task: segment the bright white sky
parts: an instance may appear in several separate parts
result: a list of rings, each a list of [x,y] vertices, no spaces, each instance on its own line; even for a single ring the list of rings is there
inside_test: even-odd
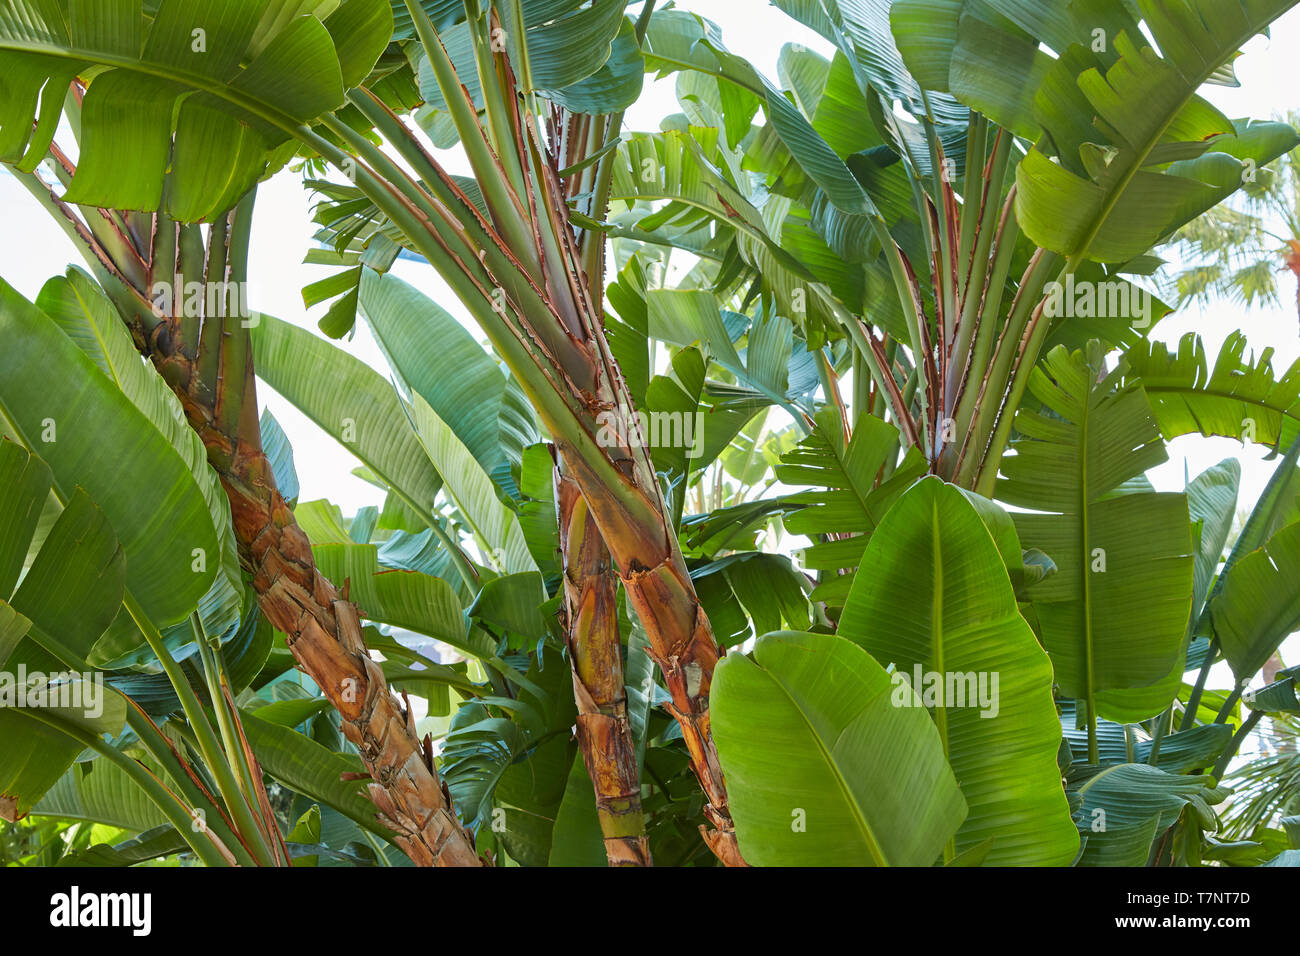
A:
[[[304,310],[300,289],[332,271],[301,263],[311,244],[310,198],[294,174],[285,170],[260,188],[251,256],[250,307],[312,329],[327,306]],[[59,228],[11,176],[0,173],[0,207],[11,227],[0,231],[0,275],[27,297],[34,298],[45,280],[81,260]],[[1295,56],[1300,47],[1300,12],[1297,8],[1275,24],[1272,37],[1252,40],[1237,65],[1240,89],[1207,88],[1205,95],[1230,117],[1267,118],[1297,107]],[[1281,372],[1300,356],[1300,321],[1291,306],[1294,281],[1284,276],[1281,286],[1282,307],[1247,310],[1228,303],[1189,307],[1159,323],[1153,335],[1172,344],[1188,330],[1202,334],[1212,357],[1231,330],[1242,329],[1257,352],[1270,345],[1276,350],[1274,368]],[[382,493],[349,474],[359,462],[282,399],[262,385],[261,398],[284,427],[293,444],[303,499],[329,498],[349,515],[365,504],[382,504]],[[678,6],[701,14],[720,25],[727,45],[774,79],[781,45],[794,41],[828,54],[829,44],[761,0],[679,0]],[[1161,490],[1182,490],[1185,464],[1192,476],[1227,457],[1239,457],[1244,467],[1241,506],[1252,507],[1272,471],[1260,447],[1242,447],[1237,441],[1189,436],[1173,442],[1170,461],[1150,475]],[[671,79],[648,85],[641,101],[628,113],[628,129],[658,129],[660,117],[678,111]],[[401,261],[394,271],[467,322],[463,311],[429,266]],[[360,323],[357,336],[347,346],[351,352],[388,374],[378,349]]]

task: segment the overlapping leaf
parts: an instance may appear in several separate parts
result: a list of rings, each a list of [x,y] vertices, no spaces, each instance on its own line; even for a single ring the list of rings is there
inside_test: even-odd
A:
[[[1022,408],[1015,421],[1023,438],[1012,445],[1015,453],[1004,460],[997,498],[1032,512],[1013,515],[1024,546],[1044,551],[1060,570],[1030,591],[1063,696],[1094,701],[1100,713],[1127,722],[1155,715],[1170,702],[1157,683],[1172,671],[1182,650],[1192,598],[1193,566],[1187,504],[1183,495],[1149,493],[1114,494],[1124,483],[1165,460],[1166,453],[1148,403],[1140,390],[1117,390],[1115,373],[1098,383],[1098,363],[1058,347],[1034,370],[1029,389],[1046,409]]]
[[[1020,615],[1006,567],[984,521],[960,490],[932,477],[913,485],[893,506],[870,539],[836,631],[913,681],[918,670],[927,683],[936,674],[944,694],[932,702],[928,685],[913,688],[931,708],[946,755],[970,810],[954,842],[958,854],[992,839],[987,859],[993,865],[1065,865],[1072,861],[1079,847],[1056,765],[1061,733],[1052,699],[1052,667],[1029,626]]]

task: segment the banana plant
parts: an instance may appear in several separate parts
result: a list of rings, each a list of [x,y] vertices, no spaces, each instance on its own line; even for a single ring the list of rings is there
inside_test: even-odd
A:
[[[1256,865],[1290,848],[1291,843],[1248,808],[1239,810],[1234,796],[1226,823],[1212,808],[1233,792],[1221,784],[1236,754],[1264,717],[1285,718],[1295,703],[1289,673],[1253,693],[1244,689],[1298,623],[1288,595],[1259,579],[1265,562],[1264,578],[1295,560],[1295,450],[1284,458],[1225,561],[1224,550],[1234,523],[1240,468],[1231,458],[1188,483],[1186,496],[1193,520],[1194,580],[1190,613],[1176,664],[1158,682],[1133,690],[1097,694],[1103,712],[1116,717],[1089,724],[1086,700],[1061,700],[1062,726],[1073,756],[1066,775],[1070,794],[1080,797],[1076,820],[1085,844],[1081,865],[1201,864],[1212,859],[1230,865]],[[1216,693],[1205,688],[1211,666],[1226,659],[1239,679],[1232,689]],[[1150,493],[1137,485],[1121,491],[1120,497]],[[1247,555],[1252,562],[1239,572],[1232,570]],[[1224,588],[1232,585],[1232,603],[1224,603]],[[1188,789],[1188,774],[1204,786]],[[1247,634],[1239,630],[1243,620],[1252,622]],[[1247,700],[1249,715],[1238,704]]]
[[[448,808],[435,769],[376,667],[366,665],[360,620],[354,608],[318,573],[305,537],[276,487],[274,471],[261,446],[250,338],[251,316],[240,303],[239,292],[246,284],[248,239],[254,201],[251,192],[205,236],[198,226],[178,223],[162,212],[148,214],[72,206],[40,177],[19,172],[22,182],[59,219],[112,298],[112,308],[136,349],[152,360],[159,376],[148,384],[167,384],[179,399],[183,415],[170,418],[172,426],[184,419],[220,482],[232,542],[270,623],[291,637],[288,648],[349,718],[349,732],[370,762],[376,790],[388,795],[376,799],[407,852],[430,864],[440,856],[472,865],[479,861],[470,838]],[[69,182],[80,171],[57,146],[49,147],[58,172]],[[74,116],[85,117],[76,89],[67,106]],[[51,297],[54,307],[68,307],[69,293]],[[76,292],[84,302],[94,292],[84,282]],[[104,298],[94,318],[104,326]],[[393,727],[377,739],[373,727]],[[114,357],[121,367],[130,366],[118,352]]]
[[[4,816],[11,820],[42,810],[42,800],[87,750],[142,791],[169,834],[167,846],[189,849],[210,865],[288,865],[288,855],[232,699],[233,670],[226,665],[221,643],[234,637],[206,629],[224,616],[219,596],[231,584],[220,577],[218,528],[230,526],[224,499],[205,494],[215,482],[188,429],[177,430],[181,407],[162,383],[121,358],[135,354],[119,321],[92,326],[111,304],[88,295],[78,322],[64,326],[5,286],[0,289],[0,315],[13,346],[3,388],[5,501],[4,639],[0,644],[6,675],[31,675],[21,691],[41,695],[32,708],[8,695],[1,716],[6,726]],[[164,673],[149,678],[124,667],[104,672],[90,662],[116,657],[128,633],[148,649]],[[184,715],[161,730],[148,712],[161,710],[155,699],[147,708],[124,689],[134,684],[168,690],[162,710]],[[123,492],[145,481],[160,489],[156,510],[143,514]],[[95,287],[82,273],[53,283],[46,291],[87,293]],[[50,381],[22,371],[21,363],[34,361],[32,350],[39,350]],[[188,636],[189,668],[172,653],[178,627]],[[138,761],[125,752],[128,739],[146,758]],[[103,336],[76,337],[91,328]]]
[[[399,835],[382,821],[360,782],[371,775],[332,728],[329,749],[291,729],[328,703],[318,698],[262,699],[292,664],[289,648],[262,617],[235,568],[236,615],[232,623],[223,598],[230,587],[216,542],[233,537],[229,505],[196,433],[185,424],[181,402],[158,374],[143,364],[115,306],[85,273],[75,270],[46,284],[36,308],[5,287],[4,322],[15,343],[4,385],[6,501],[6,594],[20,583],[4,607],[6,672],[89,674],[104,668],[106,704],[89,719],[65,708],[4,708],[14,746],[5,747],[6,813],[103,822],[150,834],[137,845],[92,848],[106,864],[121,865],[187,850],[209,865],[295,865],[312,858],[353,865],[376,859]],[[371,627],[365,637],[398,666],[408,660],[420,669],[389,666],[396,684],[481,698],[488,693],[459,671],[385,643]],[[442,627],[427,582],[447,583],[412,573],[425,587],[383,593],[391,605],[417,608]],[[161,488],[159,512],[143,513],[116,489],[148,481]],[[332,817],[331,844],[343,831],[370,844],[361,851],[327,845],[314,821],[323,807]],[[331,556],[339,553],[318,511],[306,502],[298,511]],[[285,820],[283,803],[267,794],[272,782],[315,804]],[[121,544],[82,484],[103,495],[116,521],[130,533]],[[36,349],[61,383],[53,389],[30,372]],[[282,446],[271,467],[286,488],[297,486]],[[146,613],[128,585],[139,580],[152,608]],[[97,754],[93,776],[81,771],[81,751]],[[379,585],[357,573],[358,590],[370,597]],[[138,553],[149,581],[125,571]],[[458,602],[452,612],[468,643]],[[167,555],[167,570],[156,564],[158,550]],[[178,600],[197,602],[187,615]],[[27,449],[43,451],[49,466]],[[271,419],[262,428],[278,433]]]
[[[155,418],[197,483],[196,514],[210,516],[211,540],[170,539],[215,557],[212,577],[181,593],[127,561],[127,598],[92,649],[113,665],[161,661],[211,770],[228,811],[228,853],[329,860],[320,811],[298,806],[282,843],[257,791],[262,773],[425,864],[477,865],[500,848],[514,861],[562,862],[578,843],[615,863],[695,861],[706,845],[720,862],[1070,862],[1145,860],[1156,837],[1198,848],[1220,792],[1183,772],[1223,731],[1168,733],[1174,697],[1192,651],[1213,658],[1206,629],[1187,625],[1198,602],[1233,665],[1247,674],[1264,640],[1250,622],[1294,542],[1273,518],[1212,595],[1184,496],[1154,496],[1138,479],[1203,403],[1266,410],[1265,441],[1281,444],[1295,418],[1289,379],[1191,376],[1193,360],[1158,382],[1129,315],[1084,333],[1056,308],[1079,285],[1112,283],[1132,304],[1155,244],[1241,186],[1244,161],[1262,165],[1297,143],[1284,124],[1231,124],[1195,93],[1203,83],[1232,81],[1224,63],[1291,3],[1052,4],[1031,10],[1008,0],[782,4],[835,45],[833,61],[787,49],[778,88],[728,51],[707,21],[647,2],[634,20],[623,2],[353,0],[284,19],[252,2],[69,5],[17,0],[20,15],[0,26],[0,157],[66,229],[110,299],[73,274],[39,303],[68,337],[90,343],[108,326],[152,361],[158,376],[108,350],[89,357],[138,403],[178,397],[188,428]],[[244,279],[255,183],[297,156],[311,173],[330,278],[303,291],[308,306],[335,297],[321,330],[339,339],[363,316],[387,355],[394,384],[317,337],[231,302],[155,298],[190,277],[227,289]],[[387,503],[347,521],[326,503],[296,502],[281,435],[255,415],[258,373],[358,456]],[[205,629],[224,635],[242,614],[240,569],[291,654],[341,717],[336,730],[309,699],[227,701]],[[890,691],[890,672],[980,658],[970,630],[988,620],[1018,703],[987,719]],[[486,335],[491,353],[386,270],[403,254],[437,270]],[[682,112],[657,133],[622,136],[622,111],[638,96],[645,71],[676,72]],[[754,485],[758,414],[776,406],[795,423],[765,450],[779,480],[807,490],[753,501],[723,494],[725,476]],[[1149,771],[1102,767],[1112,718],[1154,721]],[[702,450],[646,446],[636,414],[706,414]],[[146,550],[120,487],[86,486],[132,552],[181,568],[186,555]],[[1049,658],[1084,729],[1088,761],[1058,761]],[[1135,572],[1107,604],[1143,613],[1096,629],[1095,550]],[[809,580],[755,539],[763,524],[812,535]],[[178,682],[183,653],[199,656],[217,726],[207,734]],[[389,687],[433,693],[446,726],[423,733]],[[473,660],[444,666],[397,641],[394,626],[440,640]],[[1113,842],[1087,838],[1086,818],[1127,798]],[[893,581],[931,615],[885,629],[900,612],[880,582]],[[696,258],[675,289],[652,277],[669,248]],[[461,147],[474,176],[452,176],[427,144]],[[77,161],[52,141],[63,117],[77,136]],[[995,495],[1042,513],[1012,520],[988,500]],[[53,445],[50,465],[97,472]],[[34,364],[18,364],[14,380],[35,393]],[[1125,350],[1119,371],[1103,376],[1102,354]],[[1157,594],[1142,608],[1123,587],[1142,584]],[[15,420],[14,433],[40,435],[40,417]],[[449,352],[473,374],[439,374]],[[752,746],[753,727],[767,726],[770,752]],[[1291,609],[1268,614],[1270,641]]]
[[[398,50],[421,62],[420,71],[468,156],[488,215],[484,216],[384,100],[394,100],[382,66],[372,90],[364,85],[394,36],[392,7],[382,0],[349,0],[323,20],[307,14],[282,23],[255,3],[232,0],[199,24],[185,2],[163,2],[154,13],[124,12],[126,34],[109,36],[100,22],[23,1],[19,25],[4,28],[0,48],[23,95],[10,98],[0,123],[6,134],[4,157],[30,170],[45,157],[60,110],[55,97],[35,103],[40,88],[61,89],[85,62],[111,67],[89,84],[80,117],[83,150],[64,200],[107,209],[158,209],[173,222],[221,217],[259,177],[303,146],[338,167],[444,277],[477,319],[534,406],[588,502],[660,664],[711,809],[713,847],[728,862],[739,863],[707,720],[707,694],[718,652],[668,522],[651,461],[641,447],[603,448],[596,442],[596,409],[623,415],[629,404],[600,323],[603,236],[581,239],[569,225],[569,178],[591,185],[593,210],[607,194],[606,149],[615,137],[608,96],[595,96],[605,115],[576,113],[590,87],[608,93],[614,39],[624,32],[623,3],[604,2],[557,17],[552,5],[518,3],[435,10],[436,22],[420,3],[405,7],[414,36],[398,40]],[[403,816],[414,841],[441,848],[457,829],[434,792],[433,776],[421,773],[385,810]],[[266,599],[300,616],[285,628],[339,637],[329,589],[319,605],[299,599],[318,592],[315,568],[298,568],[300,594]],[[263,544],[290,541],[257,556],[293,551],[296,531],[264,520],[278,509],[275,492],[254,502],[245,541],[274,528]],[[325,676],[321,686],[370,685],[355,665]],[[404,767],[419,748],[399,733],[387,765]],[[136,155],[132,175],[117,181],[113,154],[128,143]],[[139,137],[114,124],[115,108],[135,102]],[[366,126],[386,137],[413,176],[357,129]],[[279,83],[306,58],[322,67],[303,83]],[[342,655],[331,651],[310,666],[338,670]],[[620,100],[639,91],[640,73],[634,83],[614,82]],[[362,646],[350,638],[340,645],[355,658]],[[344,708],[351,718],[370,717],[353,703]],[[244,350],[247,336],[236,334],[231,348]],[[235,503],[236,525],[242,525],[246,509]],[[171,166],[173,181],[164,194],[164,172]],[[411,72],[402,54],[397,72]]]
[[[1232,123],[1196,93],[1205,82],[1234,84],[1230,65],[1241,45],[1293,5],[1282,0],[1225,11],[1208,2],[1027,6],[999,0],[777,5],[833,44],[834,59],[788,46],[779,61],[783,90],[726,49],[715,26],[682,10],[656,15],[647,34],[646,65],[661,75],[676,73],[685,122],[658,135],[631,139],[623,149],[614,193],[631,207],[616,228],[664,243],[690,234],[692,247],[716,263],[716,282],[773,298],[783,313],[800,320],[808,343],[849,342],[835,362],[844,373],[852,367],[857,408],[891,420],[909,443],[922,449],[931,472],[990,496],[1033,368],[1053,345],[1081,346],[1076,312],[1113,346],[1134,344],[1167,309],[1135,283],[1153,270],[1152,248],[1250,181],[1250,172],[1295,147],[1298,134],[1285,123]],[[662,211],[644,204],[659,197],[671,201]],[[768,122],[750,125],[760,109]]]

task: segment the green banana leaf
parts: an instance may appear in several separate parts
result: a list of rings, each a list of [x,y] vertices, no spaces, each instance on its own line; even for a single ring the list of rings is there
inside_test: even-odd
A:
[[[208,460],[206,450],[197,433],[188,424],[178,399],[159,374],[143,362],[114,304],[86,273],[73,267],[65,277],[52,278],[43,286],[36,303],[153,424],[185,461],[205,499],[220,542],[220,567],[211,587],[199,604],[205,633],[222,638],[232,636],[239,623],[244,588],[228,498]],[[154,657],[137,625],[123,612],[89,656],[92,663],[112,669],[149,663]],[[176,629],[163,629],[164,641],[179,660],[194,653],[192,630],[187,622]]]
[[[1188,806],[1205,829],[1215,830],[1217,821],[1212,807],[1225,799],[1228,791],[1218,787],[1212,777],[1175,775],[1145,764],[1120,764],[1103,768],[1090,768],[1071,780],[1069,790],[1080,806],[1075,816],[1084,844],[1078,866],[1146,866],[1153,843],[1162,832],[1173,825]]]
[[[40,515],[52,487],[53,476],[46,463],[8,440],[0,440],[0,734],[5,742],[0,755],[0,816],[10,820],[21,817],[55,784],[85,747],[64,729],[93,735],[119,733],[125,720],[125,701],[113,690],[72,669],[78,659],[83,658],[120,608],[126,583],[125,556],[105,516],[81,489],[76,490],[42,542],[32,542]]]
[[[1079,849],[1056,763],[1062,734],[1052,699],[1052,667],[1020,612],[1004,561],[983,520],[962,491],[931,476],[910,487],[889,511],[869,542],[836,631],[907,677],[932,713],[949,763],[970,809],[954,843],[958,854],[991,839],[987,860],[990,865],[1069,865]],[[955,700],[945,693],[932,700],[928,687],[933,674],[943,687],[961,688]],[[918,670],[926,684],[917,685]]]
[[[1237,438],[1275,447],[1289,447],[1300,433],[1300,360],[1279,376],[1273,372],[1270,348],[1256,359],[1246,357],[1247,338],[1237,330],[1228,335],[1211,369],[1202,339],[1191,332],[1184,336],[1173,353],[1164,342],[1142,340],[1125,353],[1126,380],[1145,389],[1164,436],[1169,439],[1188,434]]]
[[[289,158],[280,147],[304,124],[344,103],[344,92],[367,76],[389,41],[393,22],[388,0],[343,0],[323,21],[312,14],[282,18],[279,9],[256,0],[161,0],[147,16],[144,5],[126,0],[71,5],[40,0],[12,0],[10,14],[0,22],[0,72],[6,91],[0,98],[0,159],[30,171],[44,158],[59,121],[63,97],[40,92],[63,90],[78,73],[92,76],[81,110],[80,159],[66,198],[69,202],[120,209],[165,210],[183,222],[209,219],[233,206],[264,174]],[[164,197],[164,174],[170,170],[169,185]]]
[[[184,619],[208,592],[222,559],[210,507],[194,478],[194,469],[121,390],[60,329],[56,323],[0,279],[0,379],[0,432],[43,458],[53,474],[53,492],[60,502],[67,503],[79,486],[103,512],[127,556],[126,587],[156,626],[166,626]]]
[[[506,411],[508,378],[482,345],[454,318],[421,292],[394,276],[364,271],[360,287],[360,307],[391,366],[409,390],[419,394],[452,430],[486,472],[492,475],[509,466],[501,418]],[[526,445],[536,441],[536,425],[525,431]],[[522,445],[513,450],[518,459]]]
[[[404,414],[402,404],[392,385],[362,362],[316,335],[269,316],[261,315],[252,330],[255,366],[260,377],[356,456],[409,507],[427,522],[433,520],[434,501],[443,483],[425,455]]]
[[[952,839],[967,809],[944,755],[939,733],[910,690],[904,690],[911,706],[895,706],[898,689],[885,670],[860,648],[841,638],[813,633],[779,632],[759,638],[752,657],[730,654],[718,665],[710,699],[713,732],[726,779],[740,850],[750,864],[791,866],[932,865]]]
[[[778,480],[791,486],[814,486],[817,490],[796,493],[783,499],[786,505],[803,507],[785,516],[785,528],[792,533],[812,536],[833,534],[850,536],[816,542],[804,551],[804,568],[827,571],[855,568],[859,564],[870,537],[898,496],[926,471],[921,453],[911,450],[888,480],[876,484],[882,465],[898,455],[899,435],[895,426],[870,416],[861,416],[847,443],[838,412],[828,408],[817,413],[815,430],[794,449],[784,455],[774,471]],[[842,605],[853,579],[851,575],[829,576],[812,594],[812,598]]]
[[[1295,585],[1300,578],[1300,521],[1286,527],[1269,538],[1266,544],[1242,557],[1223,575],[1222,586],[1211,606],[1214,628],[1225,656],[1238,680],[1247,680],[1259,671],[1286,637],[1300,627],[1300,589]]]
[[[444,482],[445,490],[469,525],[492,563],[507,573],[538,571],[516,513],[499,498],[492,480],[447,423],[417,393],[412,395],[409,415],[418,440],[429,460]]]
[[[1013,444],[1015,454],[1004,459],[996,497],[1009,504],[1033,512],[1013,514],[1023,545],[1044,551],[1060,570],[1029,591],[1062,695],[1089,702],[1099,714],[1125,723],[1159,714],[1172,699],[1159,682],[1180,666],[1193,592],[1193,555],[1186,496],[1145,492],[1113,494],[1126,482],[1165,460],[1166,453],[1148,403],[1140,390],[1117,390],[1115,373],[1098,383],[1098,359],[1056,348],[1034,369],[1029,388],[1046,411],[1023,406],[1015,421],[1022,438]]]

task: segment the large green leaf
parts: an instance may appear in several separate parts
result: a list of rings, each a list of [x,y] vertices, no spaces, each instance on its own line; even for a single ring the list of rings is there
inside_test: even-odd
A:
[[[1237,438],[1277,447],[1288,447],[1300,433],[1300,361],[1280,376],[1275,375],[1271,363],[1272,349],[1267,349],[1257,360],[1246,358],[1246,336],[1236,330],[1228,335],[1211,369],[1202,340],[1192,332],[1184,336],[1173,353],[1164,342],[1142,340],[1125,353],[1126,380],[1145,389],[1165,438],[1191,434]]]
[[[465,653],[478,657],[491,656],[496,645],[478,632],[471,632],[455,589],[445,580],[415,571],[389,570],[379,566],[377,546],[346,541],[328,541],[308,532],[313,541],[313,555],[320,570],[329,580],[350,582],[350,597],[357,603],[366,619],[407,629],[435,638]]]
[[[13,609],[41,631],[33,636],[37,641],[52,640],[51,653],[65,653],[75,659],[85,657],[118,611],[123,595],[126,576],[124,554],[103,514],[81,490],[77,491],[32,559],[25,576],[10,600]],[[9,442],[0,443],[0,471],[4,471],[13,458],[26,453]]]
[[[434,501],[443,483],[425,455],[410,426],[397,393],[383,377],[356,358],[314,334],[263,314],[252,332],[257,374],[357,457],[408,506],[426,521],[432,520]]]
[[[9,659],[0,700],[0,731],[6,742],[0,753],[0,818],[13,821],[21,818],[65,773],[92,738],[122,733],[128,704],[116,691],[89,677],[62,670],[59,661],[30,643],[22,645]]]
[[[898,495],[926,470],[919,452],[908,454],[891,477],[878,485],[879,473],[888,460],[898,458],[899,437],[896,427],[870,416],[861,416],[850,439],[846,441],[838,413],[829,408],[818,413],[814,431],[783,458],[774,473],[785,485],[814,486],[817,490],[800,492],[785,499],[789,505],[803,506],[785,518],[786,529],[796,534],[833,536],[804,550],[804,567],[815,570],[832,571],[857,567],[870,537]],[[852,580],[851,575],[828,576],[812,597],[842,604]]]
[[[168,824],[167,820],[145,792],[123,769],[107,760],[100,759],[89,763],[77,763],[70,768],[32,809],[34,815],[105,824],[131,831],[144,831]],[[155,774],[162,776],[162,768],[145,754],[133,755]]]
[[[1190,610],[1193,586],[1193,557],[1186,497],[1180,494],[1117,493],[1123,484],[1165,460],[1166,453],[1147,401],[1140,390],[1116,390],[1116,373],[1098,383],[1099,360],[1056,348],[1034,369],[1029,388],[1046,409],[1021,408],[1015,425],[1023,437],[1012,446],[1016,454],[1003,460],[997,498],[1030,512],[1013,514],[1023,545],[1046,552],[1060,570],[1030,591],[1062,695],[1095,703],[1096,712],[1124,723],[1156,715],[1170,702],[1164,687],[1156,684],[1178,664]]]
[[[624,13],[628,0],[594,0],[590,3],[578,4],[570,1],[523,4],[527,56],[534,87],[543,90],[562,90],[596,74],[609,61],[613,43],[624,24]],[[508,32],[506,40],[517,63],[522,57]]]
[[[1300,589],[1295,586],[1300,577],[1300,521],[1287,526],[1269,538],[1263,546],[1245,555],[1224,574],[1221,588],[1211,606],[1215,634],[1238,681],[1247,680],[1259,671],[1285,638],[1300,627]]]
[[[710,700],[713,730],[726,779],[740,848],[747,861],[755,865],[932,865],[952,838],[966,813],[965,803],[943,755],[943,747],[934,724],[909,690],[903,689],[911,706],[894,705],[900,690],[878,663],[853,643],[830,635],[779,631],[759,639],[752,658],[734,653],[718,664]]]
[[[991,839],[990,865],[1065,865],[1072,861],[1079,848],[1056,763],[1061,734],[1052,697],[1052,665],[1019,610],[1003,559],[982,518],[960,490],[932,477],[915,484],[894,505],[871,537],[836,632],[862,646],[879,660],[894,663],[932,712],[949,762],[970,810],[954,844],[958,854]],[[943,688],[953,688],[959,696],[949,699]],[[940,695],[930,693],[937,678]]]
[[[1191,610],[1183,650],[1162,680],[1133,691],[1109,691],[1102,695],[1112,712],[1121,705],[1125,695],[1131,694],[1141,700],[1172,700],[1182,688],[1185,671],[1199,668],[1208,647],[1209,618],[1207,600],[1223,557],[1224,548],[1236,518],[1236,502],[1241,469],[1237,459],[1228,459],[1204,472],[1186,486],[1189,515],[1193,523],[1194,539],[1193,590]]]
[[[901,57],[909,71],[921,86],[928,90],[949,91],[952,55],[958,41],[958,22],[964,0],[894,0],[890,9],[890,26]]]
[[[561,803],[554,822],[552,846],[547,865],[555,867],[573,866],[602,867],[608,864],[597,810],[593,785],[582,759],[578,757],[573,763]]]
[[[65,504],[80,486],[105,514],[127,556],[127,588],[155,624],[164,627],[188,616],[208,590],[220,564],[221,552],[209,505],[195,480],[193,468],[130,399],[45,315],[0,280],[0,379],[0,430],[43,458],[52,471],[54,494]]]
[[[1145,866],[1155,837],[1175,823],[1184,810],[1190,806],[1204,829],[1214,829],[1217,823],[1211,806],[1224,800],[1227,792],[1216,787],[1213,777],[1175,775],[1145,764],[1126,763],[1102,768],[1088,768],[1071,781],[1071,793],[1080,804],[1075,818],[1085,843],[1079,864],[1087,866]]]
[[[410,415],[420,444],[445,484],[446,491],[468,523],[492,562],[507,573],[538,570],[516,515],[499,497],[490,478],[450,427],[419,394],[413,394]]]
[[[660,134],[635,134],[628,136],[619,149],[619,161],[614,163],[610,198],[631,205],[638,200],[649,202],[668,201],[669,205],[655,212],[653,219],[642,222],[639,228],[650,232],[681,217],[702,212],[764,246],[783,267],[807,279],[808,271],[772,238],[759,211],[708,159],[709,146],[716,146],[716,130],[702,131],[697,128],[689,131],[668,130]]]
[[[419,291],[394,276],[364,271],[360,288],[360,306],[390,364],[410,390],[420,395],[461,441],[489,476],[510,468],[502,431],[502,415],[507,411],[509,380],[486,350],[456,319]]]
[[[46,463],[9,440],[0,440],[0,734],[6,743],[0,749],[0,814],[10,819],[25,814],[68,769],[85,747],[64,729],[95,735],[120,733],[125,717],[125,701],[111,688],[68,669],[87,654],[121,607],[126,581],[124,553],[104,515],[78,487],[43,538],[37,541],[37,524],[54,482]],[[44,684],[46,696],[32,697],[30,691]]]
[[[258,0],[163,0],[149,9],[131,0],[61,3],[50,0],[14,0],[0,23],[0,161],[21,163],[29,172],[43,159],[56,129],[65,87],[78,72],[92,77],[81,110],[79,167],[67,194],[68,201],[114,208],[154,210],[164,203],[173,217],[191,221],[208,218],[231,207],[267,171],[271,151],[286,141],[299,126],[344,103],[344,90],[365,78],[387,45],[393,24],[388,0],[343,0],[323,22],[302,4],[287,18],[281,5],[268,6]],[[164,173],[170,171],[165,198]]]
[[[206,450],[196,431],[189,426],[177,396],[154,369],[143,362],[113,303],[85,272],[74,268],[64,277],[49,279],[35,302],[159,430],[186,463],[206,501],[220,544],[220,567],[215,581],[200,606],[204,628],[209,635],[224,636],[238,626],[243,587],[236,541],[231,521],[229,500],[207,458]],[[93,656],[93,661],[114,668],[137,663],[152,656],[137,626],[124,614]],[[169,646],[190,641],[188,623],[181,634],[168,640]]]
[[[385,838],[391,833],[378,822],[376,810],[356,776],[344,780],[344,774],[356,775],[363,772],[363,765],[357,757],[332,752],[309,737],[245,711],[239,715],[250,746],[265,772],[287,788],[339,811],[365,830]]]
[[[562,89],[549,91],[547,95],[554,102],[573,112],[600,114],[614,113],[630,107],[640,96],[644,81],[644,64],[632,21],[625,17],[618,33],[613,39],[609,57],[595,73]]]
[[[1010,0],[979,0],[984,7],[999,7],[1000,16],[961,20],[959,33],[973,23],[983,27],[983,46],[998,32],[1030,55],[1001,56],[999,67],[1019,73],[1033,90],[1033,121],[1046,132],[1017,168],[1017,213],[1023,230],[1038,245],[1069,257],[1121,263],[1145,253],[1161,238],[1245,184],[1241,160],[1249,157],[1260,166],[1296,146],[1297,134],[1282,124],[1269,124],[1246,150],[1230,141],[1245,137],[1249,130],[1236,126],[1196,93],[1254,35],[1295,4],[1295,0],[1249,0],[1227,4],[1212,0],[1139,0],[1137,7],[1155,45],[1114,4],[1109,23],[1076,15],[1064,5],[1027,4]],[[1036,52],[1039,41],[1060,54],[1050,65]],[[1017,121],[1000,121],[1023,128],[1027,119],[1021,110]],[[1162,170],[1173,159],[1191,164]],[[956,87],[957,95],[966,100],[968,92]],[[987,96],[977,104],[991,110]]]
[[[1193,521],[1200,523],[1200,540],[1195,554],[1193,614],[1197,614],[1206,599],[1220,563],[1235,520],[1242,466],[1237,459],[1231,457],[1203,472],[1187,485],[1189,513]]]
[[[575,0],[522,0],[525,44],[532,86],[582,112],[612,112],[631,104],[640,88],[641,63],[634,36],[629,48],[619,41],[624,31],[627,0],[595,0],[590,4]],[[477,106],[482,106],[481,80],[474,54],[475,37],[465,18],[466,8],[458,1],[432,3],[426,0],[420,4],[428,15],[462,83]],[[492,43],[503,37],[516,72],[522,80],[523,51],[518,46],[512,2],[496,4],[503,33],[492,37]],[[440,89],[426,59],[420,58],[420,91],[429,107],[440,112],[446,109],[446,93]],[[395,37],[406,39],[416,35],[409,11],[401,0],[396,3]],[[637,71],[635,78],[630,67],[634,63]]]

